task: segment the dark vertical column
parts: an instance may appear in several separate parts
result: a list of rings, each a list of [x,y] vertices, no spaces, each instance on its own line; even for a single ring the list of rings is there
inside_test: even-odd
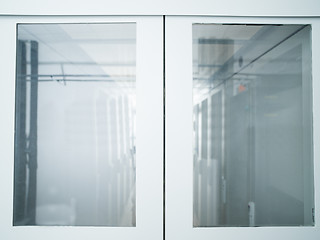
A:
[[[35,217],[36,199],[37,177],[37,107],[38,99],[37,101],[38,93],[38,43],[34,41],[31,41],[31,76],[30,99],[30,123],[29,146],[29,184],[28,188],[27,211],[27,215],[28,221],[27,225],[35,225]]]
[[[26,152],[26,44],[22,41],[18,41],[17,52],[16,86],[16,90],[15,129],[15,150],[14,157],[15,155],[14,164],[14,196],[13,219],[13,225],[23,225],[25,214],[26,188],[26,163],[27,159]]]

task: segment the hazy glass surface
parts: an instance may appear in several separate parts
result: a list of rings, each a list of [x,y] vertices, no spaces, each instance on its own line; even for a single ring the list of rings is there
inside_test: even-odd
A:
[[[17,29],[17,63],[16,98],[15,157],[14,212],[13,225],[54,225],[87,226],[135,226],[135,144],[136,98],[135,94],[136,64],[136,24],[18,24]]]
[[[193,24],[193,115],[194,127],[193,136],[194,170],[193,189],[194,193],[193,206],[193,227],[230,226],[314,226],[313,170],[311,64],[310,26],[294,25],[235,25]]]

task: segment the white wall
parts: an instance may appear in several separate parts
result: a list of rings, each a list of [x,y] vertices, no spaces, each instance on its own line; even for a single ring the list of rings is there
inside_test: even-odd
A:
[[[281,0],[283,1],[275,0],[262,1],[256,0],[225,0],[221,1],[217,0],[136,0],[135,1],[129,0],[96,0],[86,1],[70,0],[66,1],[60,0],[51,1],[35,0],[30,0],[26,2],[23,0],[10,0],[12,1],[1,0],[0,5],[0,15],[91,15],[212,15],[235,16],[320,16],[320,0]]]

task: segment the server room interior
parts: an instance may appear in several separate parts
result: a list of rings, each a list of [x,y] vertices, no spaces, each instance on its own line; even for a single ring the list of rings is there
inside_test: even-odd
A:
[[[14,208],[13,222],[15,226],[33,225],[134,227],[136,223],[135,208],[135,143],[136,101],[135,94],[136,28],[135,23],[119,24],[18,24],[17,29],[17,72],[16,95],[15,154]]]
[[[307,226],[314,225],[313,167],[312,162],[312,106],[310,26],[294,25],[233,25],[193,24],[193,122],[194,128],[193,151],[194,155],[193,204],[193,227],[236,226]]]
[[[193,144],[194,162],[193,189],[193,227],[246,226],[312,226],[314,204],[313,195],[311,73],[310,26],[294,25],[249,25],[193,24]],[[19,25],[18,39],[16,111],[14,225],[131,226],[135,226],[135,63],[135,24],[122,24],[119,29],[115,25],[85,26],[86,32],[78,25],[40,25]],[[101,31],[114,33],[103,35]],[[89,40],[83,36],[92,36]],[[117,56],[115,60],[110,56]]]

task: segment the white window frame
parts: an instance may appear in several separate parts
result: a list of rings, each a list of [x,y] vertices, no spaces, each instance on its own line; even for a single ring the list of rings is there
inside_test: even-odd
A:
[[[163,119],[163,44],[162,17],[158,16],[136,17],[123,17],[119,16],[109,17],[89,17],[19,16],[0,16],[0,27],[3,34],[1,39],[0,76],[1,81],[0,96],[0,110],[2,114],[0,128],[1,135],[0,142],[1,159],[0,164],[0,174],[1,178],[0,185],[1,198],[0,211],[0,239],[7,239],[98,239],[118,239],[122,240],[137,239],[162,239],[163,227]],[[136,24],[137,37],[136,44],[137,55],[136,82],[137,106],[136,167],[136,227],[79,227],[13,226],[12,222],[13,214],[13,192],[14,138],[15,84],[16,64],[16,24],[21,23],[122,23],[132,22]]]
[[[320,235],[320,183],[320,148],[320,108],[319,104],[320,100],[320,45],[320,18],[274,18],[252,17],[185,17],[173,16],[166,18],[166,50],[166,121],[165,125],[166,161],[166,239],[199,239],[203,240],[216,239],[246,239],[250,240],[257,239],[318,239]],[[192,117],[193,113],[192,102],[192,23],[218,23],[261,24],[310,24],[312,29],[312,58],[313,124],[313,145],[315,204],[315,227],[215,227],[193,228],[193,167],[192,134],[193,124]]]
[[[7,239],[41,239],[45,236],[48,239],[76,238],[81,239],[162,239],[163,184],[162,151],[163,147],[162,130],[163,106],[162,102],[163,84],[162,79],[163,67],[163,38],[162,31],[157,31],[158,26],[162,30],[162,22],[151,18],[144,22],[140,16],[152,16],[169,15],[178,17],[166,17],[166,84],[166,125],[165,129],[166,153],[166,178],[165,239],[251,239],[255,237],[262,239],[292,237],[292,239],[317,239],[320,235],[319,227],[320,219],[319,211],[320,193],[320,162],[314,161],[315,205],[315,227],[243,228],[216,228],[196,229],[192,228],[192,170],[189,165],[192,154],[192,132],[190,127],[192,122],[192,23],[202,21],[214,22],[271,23],[276,22],[306,24],[312,25],[313,124],[314,159],[319,160],[320,154],[320,121],[320,81],[320,44],[320,1],[316,0],[297,1],[287,0],[282,1],[274,0],[265,1],[247,0],[242,1],[232,0],[219,1],[205,0],[191,1],[179,0],[175,1],[167,0],[160,1],[136,0],[104,1],[100,0],[84,1],[71,0],[43,1],[36,0],[24,1],[14,0],[2,2],[0,12],[0,26],[3,34],[0,40],[0,80],[0,110],[2,114],[0,120],[0,150],[2,154],[0,164],[0,190],[1,196],[0,212],[0,238]],[[137,60],[137,103],[141,102],[147,110],[156,109],[155,115],[144,111],[143,118],[147,114],[151,122],[137,122],[137,133],[153,129],[157,137],[152,141],[141,134],[141,142],[149,147],[145,152],[141,153],[145,165],[155,172],[140,171],[137,167],[137,181],[141,183],[141,188],[137,187],[137,212],[142,211],[141,223],[137,214],[137,228],[115,228],[73,227],[28,227],[16,228],[12,227],[13,185],[14,120],[16,41],[16,23],[31,22],[55,22],[55,23],[124,21],[141,22],[150,29],[144,32],[138,23]],[[139,97],[141,89],[149,89],[149,95]],[[146,39],[139,41],[139,33],[148,35]],[[153,96],[162,100],[153,102],[149,98]],[[222,16],[209,18],[203,17],[199,18],[194,16]],[[151,49],[152,40],[158,47]],[[148,81],[139,83],[140,76]],[[184,57],[177,62],[177,54]],[[139,65],[148,67],[139,70]],[[182,16],[190,16],[189,20]],[[149,80],[156,75],[153,81]],[[114,17],[102,17],[108,15]],[[132,16],[125,18],[120,16]]]

